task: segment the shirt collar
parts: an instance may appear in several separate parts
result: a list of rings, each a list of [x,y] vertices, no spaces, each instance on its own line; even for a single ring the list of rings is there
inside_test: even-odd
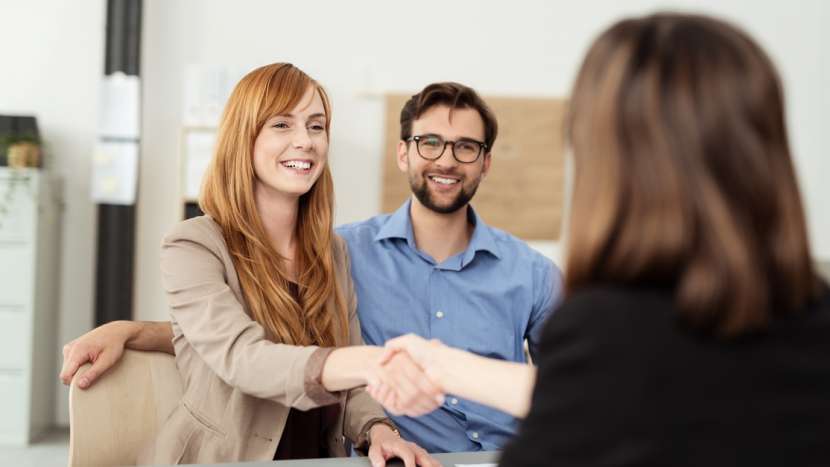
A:
[[[502,254],[494,238],[490,227],[486,225],[472,206],[468,206],[467,215],[469,220],[474,226],[474,231],[467,249],[462,260],[464,264],[468,264],[478,251],[487,251],[498,259],[501,259]],[[394,213],[388,218],[375,237],[375,241],[393,238],[405,239],[411,248],[416,249],[410,215],[411,197]]]
[[[410,246],[415,249],[414,235],[410,218],[411,197],[405,202],[401,207],[390,216],[379,230],[374,239],[376,241],[393,238],[405,239]]]
[[[474,231],[465,255],[464,262],[466,264],[472,260],[476,252],[481,251],[487,251],[498,259],[501,259],[502,255],[493,235],[492,229],[486,225],[472,206],[468,206],[468,219],[474,226]]]

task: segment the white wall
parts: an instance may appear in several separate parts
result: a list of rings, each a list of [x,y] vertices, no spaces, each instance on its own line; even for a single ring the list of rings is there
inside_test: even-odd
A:
[[[609,0],[578,3],[545,0],[392,2],[379,0],[304,2],[278,2],[266,0],[145,0],[143,55],[143,134],[139,196],[135,302],[137,319],[167,319],[158,270],[159,243],[166,230],[179,218],[178,134],[181,122],[182,82],[187,63],[253,67],[277,61],[291,61],[322,82],[332,94],[334,109],[332,164],[336,180],[339,222],[357,221],[378,211],[383,137],[381,99],[363,96],[391,91],[414,92],[433,80],[456,80],[470,85],[487,95],[566,95],[583,53],[598,32],[621,15],[646,13],[656,8],[679,6],[724,15],[749,30],[774,57],[785,80],[792,142],[807,207],[815,253],[830,260],[830,210],[821,205],[830,199],[830,127],[830,28],[830,7],[823,0],[805,0],[783,3],[746,0],[696,1]],[[37,113],[53,167],[66,178],[61,291],[61,343],[90,327],[93,309],[95,212],[88,195],[91,150],[95,142],[97,91],[103,66],[104,0],[32,0],[0,4],[0,46],[5,64],[0,75],[0,112]],[[66,414],[65,393],[59,394],[59,413]]]
[[[59,341],[63,343],[89,329],[93,322],[93,300],[96,223],[96,212],[89,196],[90,155],[96,139],[98,85],[103,69],[104,23],[104,0],[87,0],[79,2],[67,2],[59,0],[28,0],[24,2],[4,1],[0,6],[0,53],[3,63],[0,79],[0,113],[36,115],[44,142],[48,166],[64,178],[64,198],[59,308]],[[67,390],[60,389],[57,399],[57,412],[62,423],[67,424]]]

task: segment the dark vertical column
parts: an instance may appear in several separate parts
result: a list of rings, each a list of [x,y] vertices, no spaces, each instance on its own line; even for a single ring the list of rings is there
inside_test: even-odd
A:
[[[136,210],[135,205],[109,204],[99,204],[98,213],[98,228],[96,293],[95,312],[97,325],[115,320],[132,318]],[[108,0],[107,9],[105,74],[109,76],[117,71],[128,75],[139,76],[142,11],[142,0]]]

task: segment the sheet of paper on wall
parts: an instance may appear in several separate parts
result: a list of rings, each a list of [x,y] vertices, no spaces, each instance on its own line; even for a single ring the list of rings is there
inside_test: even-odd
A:
[[[134,139],[139,137],[140,131],[140,79],[136,76],[125,75],[121,72],[116,72],[103,78],[100,89],[101,95],[99,106],[99,121],[98,132],[100,136],[107,138],[115,138]]]
[[[185,172],[184,176],[185,194],[186,199],[190,201],[194,201],[198,199],[202,180],[205,172],[212,157],[216,138],[215,132],[198,130],[196,131],[186,131],[185,136]]]
[[[183,105],[182,122],[184,126],[195,127],[214,127],[218,126],[224,106],[237,81],[243,76],[246,70],[240,67],[191,64],[185,67],[183,87]]]
[[[91,195],[94,202],[102,204],[130,205],[135,204],[138,166],[138,141],[101,141],[96,145],[93,156]]]

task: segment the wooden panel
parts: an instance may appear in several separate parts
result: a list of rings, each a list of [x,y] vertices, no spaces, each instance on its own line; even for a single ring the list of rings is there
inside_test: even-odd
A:
[[[563,125],[567,105],[565,99],[487,97],[486,100],[498,118],[499,132],[493,151],[493,159],[490,174],[482,183],[472,203],[477,211],[489,225],[505,230],[525,240],[555,240],[559,238],[563,212],[565,175]],[[400,172],[395,162],[396,147],[400,134],[399,117],[401,108],[408,98],[408,95],[386,95],[385,125],[386,131],[382,194],[381,204],[383,212],[393,212],[411,194],[405,174]]]

